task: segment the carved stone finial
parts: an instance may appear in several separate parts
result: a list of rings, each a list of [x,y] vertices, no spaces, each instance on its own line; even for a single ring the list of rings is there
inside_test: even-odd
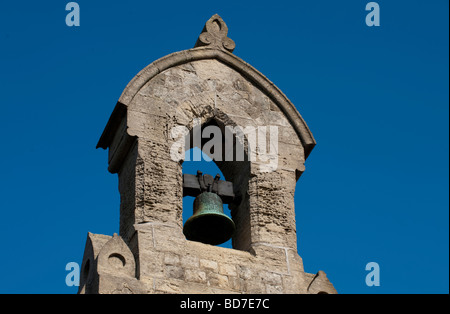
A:
[[[231,52],[235,49],[235,44],[233,40],[227,37],[228,30],[227,26],[223,20],[219,15],[215,14],[206,23],[196,43],[194,48],[204,46],[208,46],[219,49],[225,50]]]

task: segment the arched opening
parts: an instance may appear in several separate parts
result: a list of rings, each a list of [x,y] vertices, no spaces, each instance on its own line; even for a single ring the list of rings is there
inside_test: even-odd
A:
[[[248,250],[250,246],[250,227],[248,193],[248,183],[250,176],[250,165],[245,148],[244,134],[237,136],[231,126],[231,130],[223,123],[215,119],[211,119],[202,125],[194,125],[186,137],[185,154],[185,158],[182,164],[182,173],[194,175],[199,171],[212,176],[220,175],[220,180],[227,181],[233,184],[234,198],[229,204],[223,204],[223,211],[225,215],[232,218],[235,226],[235,232],[232,238],[219,246],[228,248],[232,248],[242,250]],[[183,226],[193,213],[193,204],[195,197],[185,196],[183,199]]]
[[[203,153],[199,148],[195,147],[185,152],[185,160],[183,163],[183,174],[195,174],[200,169],[204,174],[208,174],[214,176],[218,173],[223,181],[224,175],[216,164],[208,155]],[[195,197],[189,196],[185,196],[183,199],[183,211],[182,216],[184,225],[188,219],[192,216],[193,212],[193,205]],[[228,248],[232,248],[232,240],[231,238],[224,243],[218,245],[218,246]],[[223,210],[226,215],[230,217],[230,211],[227,204],[223,204]],[[193,156],[197,154],[202,157],[200,161],[194,160]]]

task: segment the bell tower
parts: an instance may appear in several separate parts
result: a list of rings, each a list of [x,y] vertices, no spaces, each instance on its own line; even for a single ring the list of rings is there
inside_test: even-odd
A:
[[[121,95],[101,136],[97,146],[108,150],[108,170],[119,177],[120,207],[119,234],[110,236],[88,233],[81,271],[79,293],[337,293],[323,271],[313,274],[304,273],[302,260],[297,251],[294,194],[296,183],[305,169],[304,163],[316,143],[309,128],[295,107],[279,89],[257,70],[233,54],[235,43],[228,36],[228,28],[220,16],[214,15],[206,23],[194,48],[170,54],[148,65],[131,80]],[[184,151],[197,146],[211,157],[223,173],[223,178],[204,173],[182,174]],[[183,225],[183,198],[187,194],[196,197],[193,216]],[[231,237],[233,248],[222,248],[214,245]],[[228,214],[221,208],[224,203],[230,205]]]

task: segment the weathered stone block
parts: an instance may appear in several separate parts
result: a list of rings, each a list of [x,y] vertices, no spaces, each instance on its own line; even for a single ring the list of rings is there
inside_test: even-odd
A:
[[[219,264],[219,274],[230,276],[237,276],[237,272],[236,267],[235,265],[227,264]]]
[[[214,272],[217,272],[218,270],[218,263],[214,261],[202,259],[201,258],[199,262],[200,264],[200,268]]]
[[[218,274],[216,273],[210,273],[208,276],[208,284],[214,287],[218,287],[224,289],[228,289],[229,287],[229,281],[227,276]]]
[[[202,271],[189,269],[186,269],[185,272],[185,279],[187,282],[206,283],[207,280],[206,273]]]

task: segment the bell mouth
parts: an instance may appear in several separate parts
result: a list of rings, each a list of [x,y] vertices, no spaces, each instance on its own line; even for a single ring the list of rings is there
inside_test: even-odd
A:
[[[216,213],[206,213],[190,217],[186,222],[183,229],[183,232],[187,240],[195,241],[212,245],[219,245],[229,240],[233,236],[235,229],[235,224],[229,217],[224,214]]]

